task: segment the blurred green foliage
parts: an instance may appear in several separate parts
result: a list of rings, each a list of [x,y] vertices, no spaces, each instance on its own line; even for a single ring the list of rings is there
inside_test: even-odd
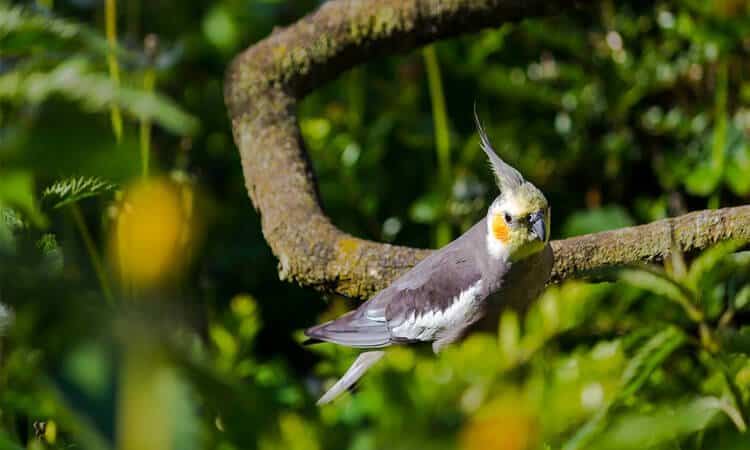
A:
[[[436,357],[425,349],[396,347],[363,381],[360,390],[318,410],[313,401],[349,365],[356,352],[332,346],[300,347],[300,329],[354,307],[354,302],[282,283],[246,193],[222,98],[223,75],[232,54],[319,6],[317,1],[246,0],[184,1],[0,0],[0,303],[0,436],[0,448],[243,449],[565,449],[747,449],[750,412],[750,257],[739,243],[725,243],[696,256],[675,254],[661,267],[630,268],[612,274],[612,283],[569,282],[549,288],[525,315],[505,311],[497,333],[476,335]],[[750,193],[750,7],[742,0],[689,0],[617,3],[606,1],[552,18],[529,20],[436,44],[421,51],[371,61],[311,94],[301,105],[300,125],[315,167],[326,209],[336,224],[358,236],[412,246],[435,246],[454,238],[480,218],[496,191],[471,123],[474,100],[498,151],[546,192],[553,207],[553,234],[559,237],[626,226],[702,208],[746,204]],[[116,29],[107,23],[107,7],[114,13]]]

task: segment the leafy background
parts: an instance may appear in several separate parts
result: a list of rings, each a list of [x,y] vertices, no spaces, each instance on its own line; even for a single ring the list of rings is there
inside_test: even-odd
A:
[[[396,348],[366,378],[357,392],[319,410],[313,402],[353,359],[356,352],[330,345],[302,348],[300,329],[354,307],[355,302],[282,283],[246,193],[222,98],[223,73],[234,53],[318,7],[319,1],[243,0],[104,0],[0,1],[0,302],[0,448],[242,449],[405,448],[521,449],[745,449],[749,442],[750,353],[750,256],[734,241],[697,255],[674,254],[662,267],[632,268],[613,273],[609,284],[572,281],[548,289],[525,317],[506,311],[497,334],[476,335],[437,357],[422,349]],[[619,2],[606,1],[554,17],[505,25],[401,55],[371,61],[310,95],[301,106],[301,128],[318,175],[326,208],[338,226],[361,237],[415,246],[441,246],[477,221],[496,192],[471,124],[474,99],[498,150],[549,195],[555,238],[646,222],[694,210],[747,203],[750,192],[750,7],[742,0]]]

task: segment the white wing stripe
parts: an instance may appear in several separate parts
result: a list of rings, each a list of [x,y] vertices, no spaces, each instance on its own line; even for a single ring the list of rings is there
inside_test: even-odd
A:
[[[480,280],[454,298],[450,306],[443,310],[438,309],[425,311],[418,315],[414,311],[400,324],[390,331],[394,337],[426,341],[433,340],[439,331],[459,326],[473,322],[473,317],[479,308],[482,299],[479,297],[482,281]]]

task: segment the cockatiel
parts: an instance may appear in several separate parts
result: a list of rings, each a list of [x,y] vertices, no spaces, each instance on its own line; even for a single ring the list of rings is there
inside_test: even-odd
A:
[[[501,310],[506,307],[524,308],[540,294],[551,272],[552,254],[549,244],[550,206],[541,191],[523,178],[518,171],[503,161],[495,152],[475,112],[481,147],[488,157],[501,193],[489,206],[486,217],[453,242],[434,252],[358,308],[332,321],[305,330],[310,343],[324,341],[362,349],[377,349],[399,344],[431,343],[435,353],[475,329],[496,326]],[[328,403],[353,385],[369,368],[383,357],[384,350],[362,352],[342,378],[321,397],[317,404]]]

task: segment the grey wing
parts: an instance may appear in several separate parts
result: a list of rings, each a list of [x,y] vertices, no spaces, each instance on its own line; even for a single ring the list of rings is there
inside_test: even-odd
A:
[[[486,296],[486,290],[482,285],[482,275],[473,258],[459,250],[448,248],[433,254],[392,285],[383,295],[389,297],[382,308],[393,342],[405,342],[434,341],[449,335],[456,335],[473,323],[480,319],[483,313],[483,301]]]
[[[385,319],[380,320],[370,317],[366,314],[367,310],[366,303],[356,310],[351,311],[336,319],[320,325],[305,330],[305,334],[314,341],[325,341],[356,348],[380,348],[390,345],[390,334]]]
[[[455,241],[427,257],[385,289],[355,310],[327,323],[306,330],[305,334],[314,341],[325,341],[358,348],[375,348],[384,347],[396,342],[432,341],[447,330],[453,330],[475,320],[479,305],[477,300],[483,300],[491,286],[481,286],[482,276],[475,257],[475,250],[472,245],[477,234],[481,236],[485,228],[484,221],[480,221],[471,230]]]

